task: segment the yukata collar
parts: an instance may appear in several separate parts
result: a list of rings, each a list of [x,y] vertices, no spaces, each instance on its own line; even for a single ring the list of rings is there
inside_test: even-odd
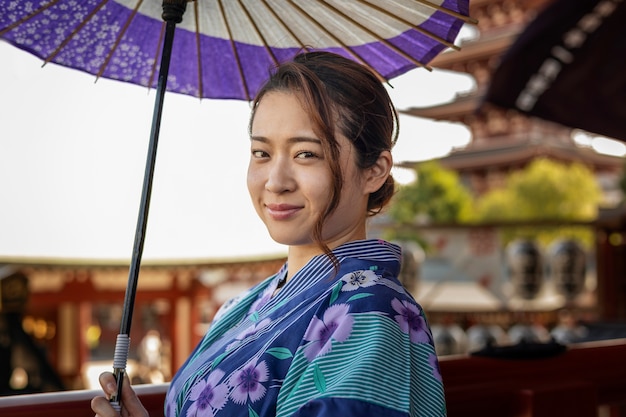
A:
[[[333,249],[332,253],[337,257],[339,261],[346,258],[350,258],[369,261],[384,261],[401,262],[402,251],[399,245],[380,239],[365,239],[347,242]],[[294,277],[300,275],[302,271],[309,271],[312,269],[322,269],[332,267],[332,263],[326,254],[321,254],[312,258]],[[288,270],[288,264],[286,261],[271,282],[285,280]]]
[[[338,258],[347,257],[366,260],[373,259],[384,259],[388,260],[394,257],[397,261],[401,261],[401,247],[395,244],[381,239],[366,239],[362,240],[357,240],[348,242],[339,246],[332,251]]]

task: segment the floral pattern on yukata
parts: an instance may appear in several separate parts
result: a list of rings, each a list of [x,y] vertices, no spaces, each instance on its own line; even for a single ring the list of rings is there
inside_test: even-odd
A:
[[[377,284],[381,277],[371,270],[359,270],[343,275],[340,280],[345,283],[342,288],[342,291],[352,291],[357,290],[361,288],[369,287]]]
[[[405,301],[401,301],[397,299],[393,299],[391,305],[394,311],[398,313],[394,318],[399,325],[403,332],[409,334],[411,342],[416,343],[428,343],[431,339],[426,321],[420,309],[417,305]]]
[[[370,404],[374,403],[396,416],[445,415],[445,404],[438,362],[429,328],[422,309],[396,279],[400,269],[400,251],[394,245],[376,240],[352,242],[335,250],[342,264],[339,273],[323,255],[309,263],[274,297],[276,286],[286,272],[286,265],[276,274],[223,308],[208,333],[172,381],[166,400],[166,416],[171,417],[288,417],[303,411],[307,403],[331,400],[328,412],[346,411],[350,415],[367,415]],[[380,386],[380,356],[385,355],[386,386]],[[408,369],[416,376],[413,383],[405,378]],[[373,387],[377,389],[363,391],[362,387]],[[369,343],[374,336],[378,343]],[[398,391],[410,394],[397,396]]]
[[[348,313],[350,307],[346,304],[340,304],[329,307],[325,312],[322,319],[315,317],[312,318],[310,325],[304,335],[304,340],[309,343],[304,349],[304,353],[307,359],[311,361],[317,356],[325,355],[331,351],[332,347],[332,340],[339,342],[343,342],[347,340],[351,333],[354,319]]]
[[[250,326],[236,336],[234,341],[227,346],[227,351],[232,349],[242,341],[248,337],[253,335],[270,324],[271,320],[266,318],[261,321]]]
[[[228,388],[226,384],[219,382],[224,376],[224,371],[216,370],[210,374],[206,380],[202,380],[191,388],[190,400],[194,403],[188,408],[187,417],[194,417],[198,415],[207,416],[213,416],[224,407],[228,399]]]
[[[266,392],[266,388],[263,383],[267,382],[269,374],[267,365],[265,361],[258,362],[255,360],[249,362],[240,370],[234,373],[229,380],[228,385],[231,390],[231,399],[237,404],[244,404],[249,401],[253,403],[263,398]]]
[[[265,289],[260,297],[252,304],[250,308],[250,312],[255,312],[259,310],[268,303],[271,299],[278,286],[279,282],[285,279],[284,275],[286,272],[286,270],[281,270],[274,278],[269,286]]]
[[[438,358],[435,353],[430,353],[428,359],[430,367],[431,365],[432,370],[432,374],[435,378],[437,380],[442,383],[442,378],[439,365]]]

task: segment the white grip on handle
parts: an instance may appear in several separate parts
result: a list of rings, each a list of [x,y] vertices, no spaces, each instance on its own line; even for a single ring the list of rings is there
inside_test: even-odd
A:
[[[113,361],[114,374],[116,378],[118,387],[117,393],[110,398],[110,403],[115,410],[119,413],[121,413],[121,390],[127,362],[130,345],[130,337],[126,334],[118,334],[116,341],[116,343]]]

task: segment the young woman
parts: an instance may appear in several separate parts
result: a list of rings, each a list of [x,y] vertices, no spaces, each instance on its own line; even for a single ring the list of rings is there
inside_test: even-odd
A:
[[[433,342],[423,311],[399,281],[401,249],[389,242],[366,239],[366,217],[378,213],[390,199],[394,191],[391,149],[397,137],[397,113],[386,91],[376,76],[364,67],[336,54],[309,51],[278,67],[254,100],[250,126],[251,152],[247,183],[255,209],[274,240],[289,247],[287,261],[279,272],[220,308],[207,334],[175,376],[165,401],[166,416],[390,416],[445,416],[444,394]],[[146,413],[130,387],[125,384],[122,395],[123,415],[142,416]],[[92,408],[100,416],[116,415],[104,397],[94,398]],[[107,395],[115,391],[115,380],[109,372],[100,377]]]

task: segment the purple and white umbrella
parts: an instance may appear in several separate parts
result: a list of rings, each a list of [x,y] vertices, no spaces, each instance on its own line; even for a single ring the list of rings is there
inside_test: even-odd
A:
[[[167,90],[204,98],[251,99],[258,88],[267,77],[270,66],[289,58],[306,47],[337,52],[369,65],[387,80],[418,66],[426,65],[439,53],[453,44],[459,30],[467,19],[469,0],[331,0],[325,1],[315,0],[198,0],[194,1],[164,0],[168,4],[185,12],[183,20],[178,24],[172,50]],[[154,0],[34,0],[26,1],[0,0],[0,38],[45,60],[104,77],[156,88],[166,23],[162,20],[162,5]]]
[[[130,328],[145,233],[165,90],[203,98],[251,100],[274,66],[305,49],[324,50],[341,54],[370,67],[385,81],[417,67],[426,67],[435,56],[448,48],[458,49],[453,42],[464,23],[476,23],[469,15],[469,0],[163,0],[162,4],[153,0],[0,0],[0,38],[49,62],[80,70],[97,76],[136,84],[156,89],[155,106],[138,220],[120,329],[113,365],[120,391],[128,353]],[[119,393],[111,401],[119,407]]]

